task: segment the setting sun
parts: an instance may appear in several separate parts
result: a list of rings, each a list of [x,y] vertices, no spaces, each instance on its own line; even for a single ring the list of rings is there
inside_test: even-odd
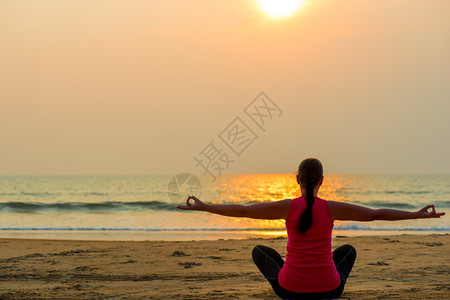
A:
[[[269,15],[274,18],[283,18],[291,15],[295,13],[303,4],[303,0],[259,0],[260,9]]]

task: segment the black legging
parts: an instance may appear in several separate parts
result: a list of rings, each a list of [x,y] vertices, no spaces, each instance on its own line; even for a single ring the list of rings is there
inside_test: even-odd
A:
[[[356,258],[356,251],[354,247],[350,245],[343,245],[333,251],[333,259],[337,270],[340,275],[340,285],[335,289],[331,291],[322,293],[297,293],[289,291],[280,286],[278,279],[278,273],[284,264],[284,261],[278,253],[273,249],[269,247],[259,245],[253,248],[252,254],[253,260],[255,264],[271,285],[275,293],[280,297],[284,299],[322,299],[339,298],[343,291],[345,284]]]

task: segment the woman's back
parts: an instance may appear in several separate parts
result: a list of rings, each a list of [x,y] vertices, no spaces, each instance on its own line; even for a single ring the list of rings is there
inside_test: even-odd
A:
[[[280,285],[286,289],[296,292],[303,293],[313,293],[329,291],[335,289],[340,283],[339,275],[334,264],[331,246],[331,240],[333,224],[332,218],[330,214],[327,201],[316,197],[314,203],[312,210],[313,221],[311,226],[304,236],[299,230],[299,219],[306,207],[306,202],[303,196],[292,200],[288,215],[286,222],[288,237],[286,261],[280,272],[279,277]]]

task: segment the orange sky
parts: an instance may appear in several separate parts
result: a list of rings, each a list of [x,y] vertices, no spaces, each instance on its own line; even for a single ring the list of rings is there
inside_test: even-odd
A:
[[[256,0],[223,0],[93,1],[1,0],[0,5],[0,175],[29,174],[172,174],[176,172],[196,170],[193,158],[237,116],[243,116],[243,109],[263,90],[285,113],[269,125],[266,132],[257,132],[259,138],[237,159],[228,173],[293,172],[304,157],[313,156],[321,158],[328,173],[450,173],[450,141],[448,137],[450,102],[450,2],[446,0],[366,0],[320,1],[304,0],[305,4],[296,14],[284,19],[273,20],[260,10]]]

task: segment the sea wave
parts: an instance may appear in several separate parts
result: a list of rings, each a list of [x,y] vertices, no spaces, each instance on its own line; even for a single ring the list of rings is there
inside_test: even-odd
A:
[[[410,210],[419,209],[425,206],[430,203],[435,205],[436,208],[450,208],[450,201],[431,201],[428,203],[413,203],[399,202],[377,201],[371,201],[367,202],[359,201],[353,201],[352,203],[373,208],[386,208],[397,209]]]
[[[358,204],[365,206],[364,205],[374,208],[386,208],[405,209],[416,209],[420,207],[420,205],[417,205],[408,203],[396,202],[379,201],[365,202],[355,201],[351,203]]]
[[[417,191],[411,190],[413,191],[399,190],[386,190],[383,192],[380,193],[393,194],[400,194],[409,195],[413,195],[430,194],[435,192],[433,191]]]
[[[8,202],[0,203],[0,212],[3,211],[29,213],[51,211],[78,212],[110,212],[131,211],[154,210],[162,210],[171,211],[176,210],[176,206],[172,203],[163,202],[154,200],[155,201],[142,201],[130,202],[110,201],[94,203],[90,202],[62,202],[58,203],[26,202]]]

